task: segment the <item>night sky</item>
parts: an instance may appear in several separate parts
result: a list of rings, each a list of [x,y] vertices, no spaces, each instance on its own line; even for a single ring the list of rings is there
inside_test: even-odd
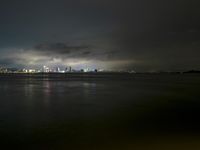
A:
[[[116,69],[133,69],[137,71],[156,71],[160,70],[171,71],[179,71],[193,69],[200,69],[200,1],[198,0],[31,0],[0,0],[0,65],[8,67],[34,67],[39,68],[44,65],[52,67],[58,66],[62,67],[71,65],[74,68],[98,68],[115,70]]]

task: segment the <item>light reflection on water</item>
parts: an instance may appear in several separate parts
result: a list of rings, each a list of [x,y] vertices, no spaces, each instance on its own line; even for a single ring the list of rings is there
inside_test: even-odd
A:
[[[147,78],[138,76],[135,80],[76,80],[69,81],[67,80],[55,80],[27,78],[19,80],[0,80],[0,138],[5,142],[14,141],[23,144],[31,144],[34,140],[38,145],[40,140],[47,147],[53,143],[68,146],[75,144],[82,147],[82,149],[91,149],[92,145],[101,146],[110,143],[125,145],[126,141],[132,141],[136,137],[148,134],[158,135],[171,134],[177,134],[181,133],[182,135],[200,133],[200,124],[194,119],[200,115],[199,89],[200,77],[177,76],[163,77],[152,77],[148,76]]]

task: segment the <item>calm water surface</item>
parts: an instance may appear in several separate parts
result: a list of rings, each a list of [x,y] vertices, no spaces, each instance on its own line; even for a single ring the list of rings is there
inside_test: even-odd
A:
[[[200,149],[200,124],[199,120],[200,114],[200,75],[195,74],[153,75],[137,74],[133,75],[114,76],[116,75],[104,76],[71,77],[63,77],[55,76],[55,78],[46,76],[44,77],[36,77],[28,76],[20,77],[14,76],[10,77],[0,76],[0,143],[4,146],[25,149],[40,149],[44,150],[53,149],[63,149],[98,150],[102,150],[106,149],[110,150],[153,149]]]

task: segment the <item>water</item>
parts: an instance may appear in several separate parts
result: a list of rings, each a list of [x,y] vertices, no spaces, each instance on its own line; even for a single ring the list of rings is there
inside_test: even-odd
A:
[[[111,150],[124,149],[122,150],[137,149],[182,149],[180,148],[191,149],[200,148],[199,140],[200,134],[200,125],[199,121],[200,109],[200,76],[196,74],[154,74],[150,75],[140,74],[126,75],[128,74],[117,75],[113,74],[105,75],[81,75],[1,75],[0,80],[0,142],[2,146],[13,147],[23,149],[68,149],[72,150],[76,149],[85,150],[102,150],[106,149]]]

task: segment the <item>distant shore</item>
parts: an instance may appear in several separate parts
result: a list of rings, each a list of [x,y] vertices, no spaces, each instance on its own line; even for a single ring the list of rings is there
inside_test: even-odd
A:
[[[108,74],[113,75],[122,75],[126,74],[124,75],[131,74],[185,74],[189,73],[196,74],[200,73],[200,71],[196,70],[189,70],[191,71],[177,72],[164,72],[166,71],[156,72],[128,72],[124,71],[120,72],[121,71],[117,72],[118,71],[114,72],[115,71],[111,72],[67,72],[63,73],[57,72],[40,72],[34,73],[18,72],[0,72],[0,75],[14,75],[12,74],[17,75],[110,75]]]

